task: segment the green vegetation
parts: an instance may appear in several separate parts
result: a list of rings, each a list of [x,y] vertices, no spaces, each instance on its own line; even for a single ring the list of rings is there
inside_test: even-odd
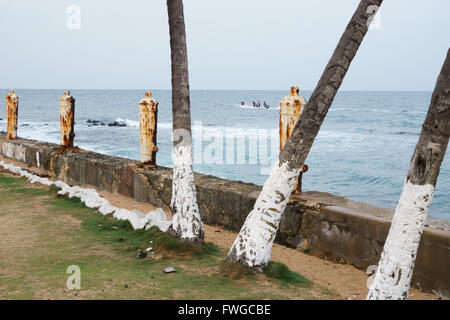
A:
[[[77,199],[60,198],[56,193],[56,188],[38,187],[27,183],[25,179],[13,177],[0,173],[0,233],[4,258],[0,259],[0,299],[230,299],[328,299],[333,297],[330,293],[279,263],[270,263],[263,275],[236,265],[224,265],[225,252],[210,243],[200,246],[183,243],[156,228],[134,231],[128,221],[118,221],[110,215],[103,216],[96,210],[87,208]],[[69,275],[65,272],[70,265],[78,265],[81,270],[81,290],[67,290],[66,282]],[[176,269],[175,273],[166,274],[161,271],[170,266]]]
[[[273,278],[278,280],[285,285],[293,284],[294,285],[299,285],[308,286],[312,284],[312,282],[301,275],[297,273],[292,271],[285,265],[281,263],[275,262],[269,262],[263,273],[268,277]]]

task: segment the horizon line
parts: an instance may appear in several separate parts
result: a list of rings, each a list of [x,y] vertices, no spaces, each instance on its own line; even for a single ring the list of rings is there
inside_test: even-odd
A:
[[[151,90],[162,91],[171,91],[171,88],[137,88],[133,89],[125,88],[24,88],[16,87],[14,88],[0,88],[0,90],[57,90],[99,90],[97,91],[106,90],[129,91],[147,91]],[[391,90],[387,89],[344,89],[342,90],[338,90],[338,92],[431,92],[432,89],[425,90],[425,89],[418,90],[406,89],[399,90],[395,89]],[[289,87],[285,89],[190,89],[190,91],[289,91]],[[302,89],[299,91],[308,91],[312,92],[315,89]]]

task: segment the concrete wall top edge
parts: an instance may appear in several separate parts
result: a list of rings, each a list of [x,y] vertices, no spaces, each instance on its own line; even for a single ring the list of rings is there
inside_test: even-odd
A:
[[[308,191],[299,196],[292,196],[288,204],[298,206],[311,207],[318,204],[323,208],[322,212],[329,212],[332,219],[335,220],[340,216],[356,216],[365,219],[371,219],[379,223],[390,223],[394,210],[375,206],[370,204],[350,200],[344,197],[323,192],[313,191]],[[198,188],[205,187],[226,192],[230,192],[237,193],[255,200],[263,187],[250,183],[219,178],[215,176],[201,173],[195,173],[195,180]],[[80,149],[80,152],[74,152],[66,153],[65,156],[78,158],[86,158],[92,161],[104,161],[118,165],[129,165],[134,167],[138,166],[140,162],[135,160],[119,157],[106,155],[87,150]],[[17,140],[10,140],[9,143],[25,145],[39,149],[43,149],[56,151],[60,149],[60,146],[56,144],[34,140],[17,138]],[[438,231],[450,234],[450,221],[448,221],[432,218],[427,218],[426,225],[426,230],[430,232]],[[142,168],[137,171],[147,176],[151,176],[157,174],[167,176],[170,180],[172,169],[168,167],[158,166],[155,168]],[[6,141],[6,135],[0,133],[0,143]]]

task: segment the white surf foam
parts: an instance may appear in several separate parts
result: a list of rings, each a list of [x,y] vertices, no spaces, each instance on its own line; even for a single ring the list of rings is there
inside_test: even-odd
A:
[[[252,105],[247,105],[235,104],[235,106],[236,106],[243,109],[247,109],[262,110],[278,110],[281,108],[279,107],[269,107],[267,108],[262,105],[259,107],[255,107]]]

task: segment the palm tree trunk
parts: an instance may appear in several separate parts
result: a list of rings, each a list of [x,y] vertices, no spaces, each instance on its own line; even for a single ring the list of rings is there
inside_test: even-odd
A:
[[[192,145],[191,130],[189,82],[185,26],[182,0],[167,0],[170,36],[172,77],[172,103],[173,125],[173,141],[174,145],[173,154],[173,161],[174,165],[173,172],[172,195],[171,205],[173,217],[173,224],[171,230],[180,240],[201,243],[204,237],[204,231],[197,203],[193,167]]]
[[[263,268],[269,261],[273,243],[281,217],[298,176],[315,138],[350,65],[367,31],[374,14],[381,4],[383,0],[362,0],[350,21],[303,112],[295,126],[292,135],[281,152],[278,159],[255,204],[253,209],[248,216],[227,257],[227,261],[231,263],[240,263],[248,267],[256,267]]]
[[[422,128],[421,134],[410,163],[410,168],[391,225],[387,239],[384,246],[378,268],[366,299],[393,299],[397,300],[407,299],[419,244],[428,209],[431,203],[441,164],[447,148],[450,134],[450,50],[449,50],[434,90],[428,112]]]

